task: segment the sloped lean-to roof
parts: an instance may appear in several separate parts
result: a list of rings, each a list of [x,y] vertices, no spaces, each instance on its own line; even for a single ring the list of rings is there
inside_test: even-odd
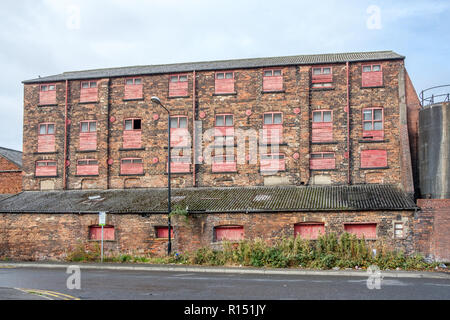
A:
[[[22,168],[22,152],[14,150],[1,147],[0,148],[0,156],[12,162],[18,166],[20,168]]]
[[[261,58],[226,60],[197,62],[157,65],[137,66],[91,70],[68,72],[56,75],[23,81],[24,84],[86,79],[109,78],[128,76],[160,74],[199,71],[237,69],[297,65],[303,65],[333,63],[389,60],[395,60],[404,59],[405,57],[392,51],[378,51],[374,52],[362,52],[340,53],[290,56]]]
[[[414,210],[416,206],[413,200],[406,194],[394,186],[386,185],[356,185],[352,186],[325,186],[303,187],[288,186],[278,187],[247,187],[225,188],[190,188],[173,190],[172,205],[187,208],[190,213],[240,213],[314,211],[355,211],[390,210]],[[0,202],[0,212],[7,213],[92,213],[103,211],[114,213],[167,213],[167,189],[131,189],[127,190],[54,191],[50,192],[24,192]]]

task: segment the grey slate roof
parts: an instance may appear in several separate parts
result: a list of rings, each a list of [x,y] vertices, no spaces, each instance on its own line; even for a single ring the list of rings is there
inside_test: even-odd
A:
[[[112,68],[92,70],[67,72],[57,75],[50,76],[24,81],[24,84],[71,80],[90,79],[129,76],[152,74],[159,74],[210,70],[221,70],[245,68],[270,67],[279,66],[337,63],[366,61],[389,60],[403,59],[406,58],[392,51],[378,51],[374,52],[363,52],[341,53],[325,54],[303,55],[276,57],[227,60],[183,63],[160,65],[136,66],[117,68]]]
[[[264,212],[319,211],[356,211],[379,210],[414,210],[416,206],[412,198],[394,186],[386,185],[354,185],[352,186],[313,186],[303,187],[289,186],[255,187],[215,188],[198,188],[174,189],[172,196],[173,206],[188,207],[189,212],[196,213],[231,213]],[[46,192],[24,192],[0,202],[0,212],[36,213],[86,213],[104,211],[112,213],[167,213],[167,189],[130,189],[125,190],[56,191]]]
[[[0,156],[1,156],[12,162],[21,168],[22,168],[22,152],[14,150],[1,147],[0,148]]]

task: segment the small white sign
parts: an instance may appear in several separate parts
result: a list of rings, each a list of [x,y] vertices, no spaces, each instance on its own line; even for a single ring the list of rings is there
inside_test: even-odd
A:
[[[106,212],[99,212],[99,225],[101,226],[105,226],[106,224]]]

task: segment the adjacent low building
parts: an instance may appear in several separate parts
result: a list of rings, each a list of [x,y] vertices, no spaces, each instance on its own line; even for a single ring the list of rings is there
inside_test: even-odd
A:
[[[22,191],[22,152],[6,148],[0,147],[0,199],[7,197],[10,194],[14,194],[18,193]]]

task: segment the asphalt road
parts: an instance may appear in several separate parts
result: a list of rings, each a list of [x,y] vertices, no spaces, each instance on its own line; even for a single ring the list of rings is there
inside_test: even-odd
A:
[[[81,270],[81,290],[67,288],[67,280],[70,275],[63,269],[11,268],[0,268],[0,300],[31,300],[35,299],[50,300],[157,300],[302,300],[306,299],[321,300],[373,300],[419,299],[424,300],[450,300],[450,279],[383,278],[380,289],[367,289],[367,277],[275,275],[226,274],[193,273],[146,271]]]

